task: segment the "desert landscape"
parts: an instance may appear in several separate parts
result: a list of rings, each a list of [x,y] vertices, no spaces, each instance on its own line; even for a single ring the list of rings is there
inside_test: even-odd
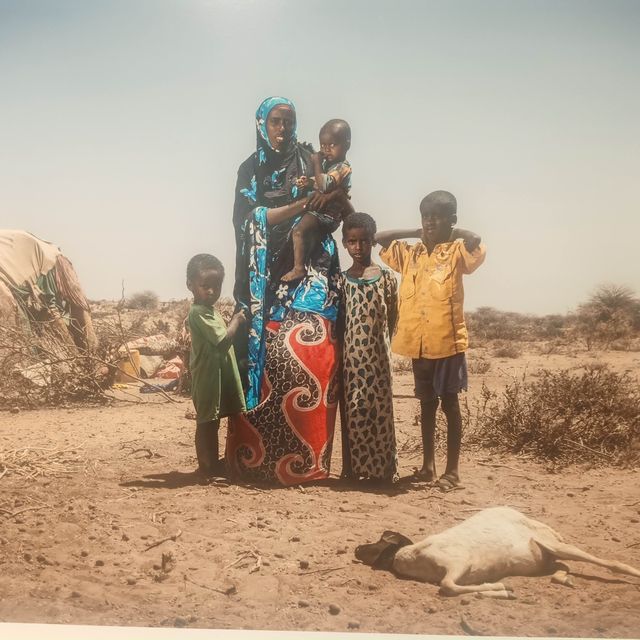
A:
[[[421,455],[418,422],[409,361],[395,360],[394,390],[401,482],[392,489],[340,483],[340,437],[335,437],[331,480],[321,484],[287,488],[237,486],[221,479],[200,485],[195,476],[191,399],[178,392],[140,394],[144,381],[86,386],[73,361],[59,376],[50,364],[48,386],[17,376],[17,342],[4,340],[2,408],[0,415],[0,621],[135,626],[454,634],[632,638],[640,633],[640,581],[590,565],[569,561],[574,588],[552,584],[549,576],[505,578],[516,600],[440,596],[437,586],[404,580],[356,561],[354,551],[358,545],[376,541],[385,529],[397,531],[416,541],[455,524],[488,506],[508,505],[555,528],[565,540],[599,556],[640,567],[640,462],[638,378],[640,367],[637,327],[597,316],[599,301],[596,294],[572,316],[532,317],[481,308],[468,316],[473,345],[468,354],[471,388],[461,399],[465,420],[462,490],[444,493],[409,478]],[[122,343],[144,336],[165,334],[180,354],[179,331],[187,302],[159,303],[153,297],[135,308],[105,302],[92,304],[101,361],[115,363]]]

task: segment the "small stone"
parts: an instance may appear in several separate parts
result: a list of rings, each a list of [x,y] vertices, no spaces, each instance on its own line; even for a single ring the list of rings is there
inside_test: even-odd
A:
[[[348,509],[342,506],[340,506],[339,509],[340,512],[348,512]]]
[[[347,553],[347,549],[345,548],[341,548],[336,551],[337,556],[338,555],[342,555]]]
[[[16,414],[20,413],[20,408],[18,407],[13,407],[10,409],[10,413],[15,414]]]
[[[633,516],[630,520],[630,522],[636,524],[636,523],[640,523],[640,520],[637,518],[633,518]]]
[[[469,605],[471,601],[469,598],[463,597],[462,599],[461,597],[460,603],[463,605]]]
[[[548,634],[557,634],[558,632],[557,628],[553,626],[551,626],[546,628],[546,630]]]
[[[437,613],[438,610],[437,607],[433,606],[429,606],[427,610],[428,613],[431,614]]]
[[[359,629],[360,627],[360,622],[356,621],[350,621],[347,626],[349,630],[350,629]]]
[[[333,615],[337,615],[341,612],[341,608],[338,605],[334,604],[330,604],[329,607],[329,613]]]
[[[83,549],[80,553],[81,556],[83,557],[87,557],[89,555],[88,551],[84,550]]]
[[[270,566],[270,564],[271,564],[269,560],[267,560],[263,559],[262,564],[264,566]]]
[[[290,538],[290,542],[300,542],[300,537],[298,536],[294,536]]]
[[[369,590],[372,591],[376,591],[378,589],[377,585],[371,584],[369,584],[368,587]]]
[[[74,598],[80,598],[81,596],[81,594],[77,591],[72,591],[71,593],[71,597]]]
[[[299,563],[300,569],[308,569],[309,567],[309,562],[306,560],[301,560]]]
[[[573,492],[567,492],[567,496],[572,498],[575,497],[575,493]]]
[[[161,565],[162,564],[155,563],[157,564],[153,564],[153,569],[156,570],[160,570],[162,568]]]
[[[29,553],[27,552],[23,554],[23,557],[26,562],[31,562],[32,558],[32,555]]]
[[[105,565],[105,562],[103,560],[99,559],[95,561],[95,566],[96,566],[100,567]]]
[[[135,585],[137,582],[138,581],[134,578],[132,577],[128,577],[126,582],[127,582],[128,585]]]
[[[611,539],[612,541],[620,543],[621,541],[621,539],[616,536],[611,536]]]
[[[187,626],[188,622],[185,618],[180,617],[176,617],[174,621],[173,622],[173,626],[176,627],[183,627]]]
[[[487,477],[488,480],[494,480],[494,475],[492,474],[488,474]]]
[[[96,538],[96,536],[94,535],[89,535],[88,538],[90,540],[95,540]]]
[[[130,538],[129,537],[126,533],[123,533],[121,539],[123,541],[129,541]]]
[[[120,527],[116,524],[112,524],[111,528],[113,529],[111,530],[118,530],[119,528]]]
[[[298,602],[298,606],[301,608],[306,608],[310,606],[310,605],[309,601],[302,599],[301,598]]]

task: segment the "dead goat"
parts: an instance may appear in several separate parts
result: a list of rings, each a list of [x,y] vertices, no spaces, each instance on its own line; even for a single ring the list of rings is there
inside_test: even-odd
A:
[[[500,598],[514,598],[512,590],[498,581],[509,576],[532,576],[553,574],[551,579],[558,583],[571,585],[568,569],[561,561],[572,560],[595,564],[616,572],[640,578],[640,571],[620,562],[601,559],[563,542],[561,536],[548,526],[530,518],[509,507],[496,507],[483,510],[457,525],[438,534],[431,535],[421,542],[414,544],[402,535],[387,530],[378,543],[361,545],[356,550],[356,558],[377,568],[391,569],[399,576],[440,585],[442,595],[457,595],[480,592],[485,596]]]

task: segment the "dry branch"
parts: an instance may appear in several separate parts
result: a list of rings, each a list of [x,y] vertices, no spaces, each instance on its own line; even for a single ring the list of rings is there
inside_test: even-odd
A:
[[[172,535],[159,540],[147,546],[144,550],[145,552],[162,544],[168,541],[176,541],[176,539],[182,535],[182,531],[178,530],[175,534]]]

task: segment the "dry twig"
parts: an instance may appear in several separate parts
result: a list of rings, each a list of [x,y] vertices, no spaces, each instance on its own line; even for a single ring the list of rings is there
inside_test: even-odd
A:
[[[184,581],[204,589],[215,592],[220,593],[224,595],[229,596],[237,593],[237,589],[235,585],[230,586],[226,589],[221,589],[208,586],[197,582],[188,577],[185,573],[183,576]]]
[[[172,535],[159,540],[147,546],[144,550],[145,552],[162,544],[168,541],[176,541],[176,539],[182,535],[182,531],[178,530],[175,534]]]

